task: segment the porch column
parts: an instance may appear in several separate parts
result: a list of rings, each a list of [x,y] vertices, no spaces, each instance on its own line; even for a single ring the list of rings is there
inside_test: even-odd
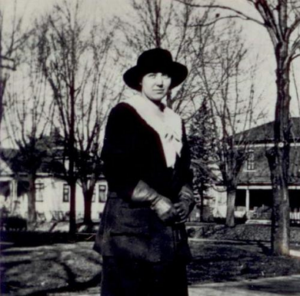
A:
[[[10,188],[11,190],[9,198],[9,210],[12,214],[15,208],[15,202],[17,199],[17,180],[14,178],[12,178],[10,184]]]
[[[217,213],[218,208],[218,204],[219,198],[220,192],[219,194],[216,190],[217,195],[216,193],[215,197],[216,195],[215,199],[215,203],[214,212]]]
[[[250,209],[250,191],[248,187],[246,190],[246,212],[248,213]]]

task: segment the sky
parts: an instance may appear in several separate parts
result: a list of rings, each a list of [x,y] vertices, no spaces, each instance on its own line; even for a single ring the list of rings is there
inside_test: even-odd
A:
[[[93,17],[97,17],[97,15],[101,15],[105,10],[105,14],[110,15],[123,13],[127,10],[129,1],[127,0],[83,0],[83,8],[87,14]],[[55,3],[60,3],[64,0],[17,0],[17,7],[18,13],[24,13],[25,17],[30,19],[40,15],[48,11]],[[9,15],[12,15],[15,0],[0,0],[0,4]]]
[[[266,113],[265,121],[271,121],[274,117],[274,108],[276,99],[275,70],[275,66],[274,55],[270,39],[265,29],[254,23],[249,21],[242,21],[243,27],[243,35],[247,46],[251,53],[249,63],[253,62],[258,56],[258,69],[256,86],[256,90],[261,96],[260,108],[264,108]],[[114,15],[122,17],[130,12],[130,0],[83,0],[83,9],[82,13],[86,14],[91,20],[101,17],[106,18],[112,18]],[[49,10],[54,4],[62,2],[64,0],[17,0],[17,14],[23,14],[25,26],[31,22],[35,17],[39,17]],[[253,17],[260,19],[255,9],[244,0],[216,0],[217,3],[233,7],[244,12]],[[14,0],[0,0],[0,7],[4,10],[5,22],[6,26],[11,23],[13,14]],[[298,103],[295,98],[294,88],[292,86],[292,115],[295,116],[299,115]],[[295,73],[300,73],[299,61],[295,61],[294,66]],[[207,0],[195,0],[202,3]],[[175,1],[173,0],[161,0],[164,1]]]

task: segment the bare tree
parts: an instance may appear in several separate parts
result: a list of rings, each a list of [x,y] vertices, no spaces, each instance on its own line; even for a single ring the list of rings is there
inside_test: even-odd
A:
[[[112,59],[112,54],[114,51],[114,25],[108,33],[102,24],[92,29],[87,52],[90,52],[91,59],[89,65],[85,70],[86,74],[84,78],[78,99],[78,108],[75,133],[76,139],[76,146],[77,156],[75,161],[78,177],[82,187],[85,205],[84,210],[84,223],[89,224],[91,221],[91,211],[92,199],[96,184],[102,172],[102,166],[100,158],[100,154],[102,142],[101,134],[109,112],[112,106],[116,104],[121,98],[124,87],[123,85],[116,85],[117,77],[119,77],[118,67],[119,59],[117,55]]]
[[[28,39],[33,31],[28,29],[26,30],[23,29],[23,17],[18,17],[16,9],[17,9],[17,0],[14,0],[14,9],[12,19],[5,19],[4,7],[0,7],[0,133],[1,131],[1,125],[4,112],[4,105],[5,107],[4,99],[5,91],[10,75],[11,71],[15,71],[21,62],[22,51]]]
[[[172,54],[174,59],[187,65],[189,69],[189,74],[188,78],[178,89],[174,90],[172,94],[167,97],[167,104],[180,114],[186,119],[192,116],[197,108],[201,105],[201,99],[199,95],[200,88],[195,71],[195,61],[190,48],[193,37],[193,30],[191,26],[195,17],[191,8],[187,5],[182,7],[173,1],[152,0],[133,0],[131,1],[135,23],[129,22],[124,26],[129,29],[124,30],[126,42],[126,48],[130,48],[130,54],[128,54],[128,59],[132,59],[132,49],[134,54],[134,58],[144,50],[157,47],[161,47],[169,50]]]
[[[273,207],[272,230],[272,248],[274,254],[288,255],[290,235],[289,226],[289,204],[288,181],[290,142],[290,130],[291,126],[290,119],[290,74],[292,61],[299,56],[299,52],[300,36],[299,32],[300,20],[300,11],[296,1],[266,0],[244,0],[257,11],[259,17],[254,17],[243,12],[228,5],[219,5],[215,4],[203,5],[199,3],[192,4],[193,7],[197,7],[215,9],[219,10],[218,17],[212,18],[209,24],[213,24],[221,20],[228,18],[235,18],[254,22],[266,30],[269,36],[273,47],[276,64],[276,81],[277,95],[275,111],[274,136],[274,148],[269,151],[267,155],[271,172],[271,179],[273,187]],[[187,1],[180,1],[185,4]]]
[[[227,25],[227,38],[222,37],[218,31],[210,32],[210,39],[215,41],[208,44],[202,33],[202,27],[195,28],[195,43],[198,41],[202,46],[195,48],[195,55],[198,56],[198,74],[203,85],[202,95],[208,102],[210,112],[211,130],[210,135],[212,139],[210,154],[210,158],[214,160],[221,174],[221,180],[226,188],[227,196],[227,202],[226,225],[231,227],[235,225],[234,213],[238,178],[242,167],[247,157],[247,151],[249,143],[246,144],[247,132],[240,133],[250,128],[253,123],[254,107],[254,86],[255,66],[249,67],[245,66],[247,52],[239,30],[234,29],[234,24],[230,21]]]
[[[80,180],[85,198],[85,222],[90,222],[91,202],[94,188],[100,174],[99,164],[100,166],[99,153],[101,140],[100,134],[108,112],[114,101],[118,100],[121,87],[117,85],[115,76],[118,60],[112,55],[113,49],[113,29],[107,31],[103,25],[95,25],[90,28],[80,14],[82,2],[76,0],[75,4],[65,0],[61,5],[56,5],[53,10],[40,25],[39,60],[40,66],[52,89],[58,119],[56,123],[61,127],[65,141],[64,155],[68,162],[68,168],[65,177],[70,187],[70,232],[76,232],[76,182]]]
[[[44,18],[44,22],[39,24],[40,30],[39,34],[40,38],[39,43],[39,60],[40,66],[53,91],[53,97],[57,111],[59,124],[62,128],[65,141],[64,153],[64,163],[68,164],[67,171],[65,177],[70,187],[70,214],[69,212],[70,233],[76,233],[76,187],[75,164],[76,151],[75,148],[75,136],[76,104],[80,83],[77,76],[79,68],[79,59],[85,46],[81,42],[82,26],[78,21],[79,5],[77,1],[75,11],[70,10],[65,0],[62,6],[55,6],[52,13]]]
[[[213,112],[214,132],[213,138],[218,138],[223,144],[219,146],[215,146],[216,152],[214,157],[222,174],[223,181],[228,191],[228,201],[227,226],[234,226],[234,206],[238,175],[245,159],[246,149],[241,149],[242,141],[236,141],[234,135],[241,126],[238,120],[247,113],[244,128],[249,127],[249,122],[253,118],[249,115],[252,111],[253,101],[250,93],[247,99],[241,97],[241,78],[237,77],[242,73],[242,65],[246,52],[238,33],[232,29],[232,24],[228,23],[221,29],[214,26],[204,26],[209,19],[209,10],[204,10],[203,14],[197,15],[192,7],[193,1],[186,1],[182,7],[175,2],[151,1],[146,0],[142,1],[133,0],[132,5],[138,20],[135,26],[131,24],[131,30],[126,30],[127,43],[137,52],[146,48],[157,47],[165,47],[176,53],[175,58],[183,61],[188,65],[190,72],[188,79],[175,94],[173,98],[169,98],[169,104],[178,112],[182,114],[187,124],[194,126],[191,131],[194,135],[190,134],[191,143],[198,145],[200,141],[195,139],[196,135],[194,132],[198,129],[198,135],[201,135],[200,126],[203,122],[199,121],[198,127],[195,120],[204,101],[209,102],[211,112]],[[195,186],[202,190],[205,180],[214,179],[211,169],[203,166],[205,161],[194,159],[193,164],[197,173],[198,169],[207,176],[196,180],[200,183]],[[230,42],[223,37],[225,32],[231,31],[232,40]],[[199,154],[196,147],[191,147],[195,155]],[[135,38],[131,38],[134,32]],[[199,196],[203,196],[203,191]]]
[[[47,102],[46,97],[46,82],[41,72],[36,71],[37,57],[35,42],[35,38],[30,38],[26,49],[22,53],[27,55],[27,61],[11,79],[11,83],[7,84],[7,98],[10,103],[5,112],[5,123],[8,139],[17,150],[10,155],[6,155],[11,163],[12,168],[18,181],[25,182],[28,184],[27,192],[28,198],[28,220],[31,226],[36,222],[36,190],[35,186],[37,174],[46,158],[47,152],[47,147],[44,138],[46,132],[49,127],[51,112],[51,102]]]

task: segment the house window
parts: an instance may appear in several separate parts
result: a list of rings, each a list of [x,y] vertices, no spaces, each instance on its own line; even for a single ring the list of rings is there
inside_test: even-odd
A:
[[[68,184],[64,184],[63,187],[63,202],[69,202],[70,200],[70,189]]]
[[[23,195],[28,193],[29,189],[29,182],[27,181],[18,181],[17,186],[17,196],[19,197]]]
[[[35,187],[36,199],[37,202],[43,202],[43,198],[44,184],[42,183],[35,183]]]
[[[99,185],[99,202],[106,202],[107,197],[106,194],[106,185]]]
[[[272,191],[273,190],[269,190],[253,189],[254,190],[250,190],[250,210],[254,210],[263,206],[266,207],[272,207],[273,196]]]
[[[241,208],[245,208],[246,206],[246,190],[242,190],[240,189],[236,191],[235,210],[240,210]]]
[[[254,170],[255,168],[255,155],[253,150],[250,150],[249,152],[248,150],[247,166],[247,170]]]
[[[11,191],[10,188],[10,182],[8,181],[0,181],[0,195],[4,196],[6,199],[9,195],[10,196]]]

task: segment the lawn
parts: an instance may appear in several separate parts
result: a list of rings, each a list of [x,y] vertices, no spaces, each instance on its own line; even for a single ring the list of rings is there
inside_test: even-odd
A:
[[[1,271],[2,295],[37,295],[41,296],[51,292],[78,291],[99,285],[101,278],[101,257],[92,250],[92,238],[88,236],[71,237],[62,233],[13,233],[4,237],[2,232],[2,242],[6,240],[14,241],[14,245],[3,249],[0,261],[1,265]],[[243,231],[241,227],[229,230],[219,227],[220,228],[203,231],[190,240],[190,244],[194,260],[188,265],[188,278],[190,283],[225,281],[295,274],[300,274],[300,259],[291,257],[276,257],[270,255],[270,243],[266,240],[245,240],[245,233],[251,232],[250,228]],[[294,240],[292,247],[299,247]]]

